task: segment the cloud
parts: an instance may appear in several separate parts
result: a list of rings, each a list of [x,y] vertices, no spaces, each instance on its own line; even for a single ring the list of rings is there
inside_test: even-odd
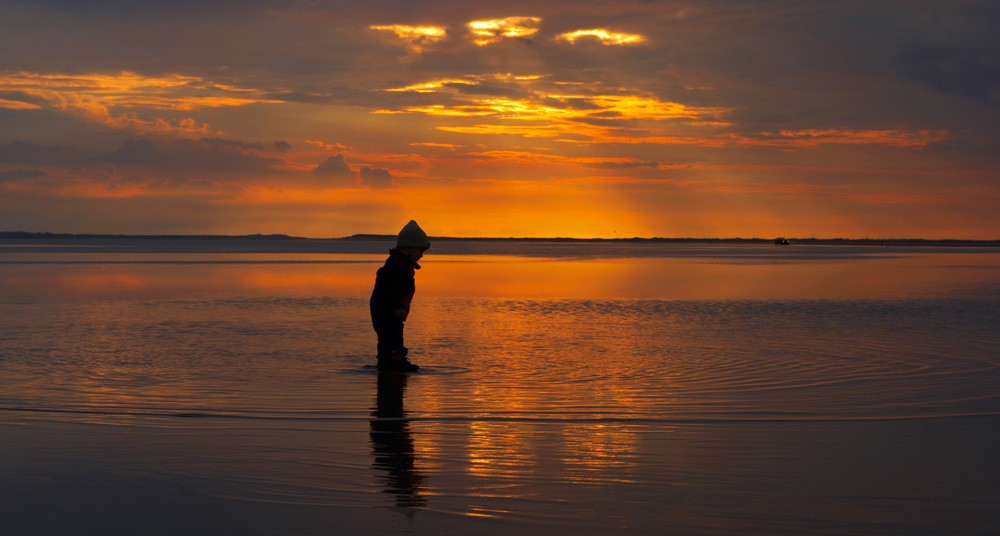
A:
[[[997,103],[1000,99],[1000,51],[993,49],[962,49],[946,47],[912,46],[894,56],[894,65],[902,74],[911,79],[943,93],[967,97],[988,105]]]
[[[85,3],[74,0],[11,0],[12,2],[45,7],[53,10],[82,15],[148,15],[159,16],[175,14],[180,10],[190,10],[199,12],[210,11],[225,13],[229,13],[233,10],[267,6],[272,7],[276,4],[271,0],[215,0],[207,3],[200,0],[146,0],[142,2],[135,2],[128,0],[89,0]]]
[[[291,150],[291,145],[284,141],[277,141],[269,143],[247,142],[237,140],[218,138],[203,138],[199,141],[209,145],[222,146],[229,146],[248,151],[257,151],[262,152],[267,151],[286,152]]]
[[[159,157],[150,141],[145,139],[128,139],[116,151],[107,157],[107,160],[113,163],[136,164],[151,164]]]
[[[347,149],[348,147],[342,144],[338,143],[334,143],[332,144],[321,141],[315,140],[310,140],[306,139],[305,143],[310,145],[314,145],[326,151],[343,150]]]
[[[326,159],[311,170],[311,173],[318,178],[324,179],[340,185],[357,185],[357,177],[354,171],[346,161],[342,154],[337,154]]]
[[[392,185],[392,178],[390,173],[387,169],[368,167],[362,167],[360,171],[360,185],[375,188],[384,188]]]
[[[507,38],[526,38],[538,32],[538,26],[541,21],[540,17],[507,17],[509,18],[471,21],[467,25],[476,45],[483,46],[499,42]]]
[[[41,105],[36,104],[29,102],[25,102],[25,100],[11,100],[0,98],[0,108],[15,110],[37,110],[42,109]]]
[[[392,186],[392,176],[387,169],[368,166],[362,167],[357,174],[347,162],[342,153],[328,158],[312,169],[313,176],[324,180],[331,184],[338,186],[362,186],[372,188],[384,188]]]
[[[658,162],[648,161],[601,161],[583,164],[589,167],[599,169],[612,169],[610,170],[621,169],[648,168],[656,168],[660,165]]]
[[[20,141],[15,141],[10,143],[0,144],[0,162],[37,164],[42,165],[56,165],[78,163],[90,157],[76,147],[61,145],[45,145]]]
[[[582,39],[586,40],[588,39],[595,40],[604,45],[627,45],[643,43],[646,39],[642,35],[614,32],[604,29],[591,29],[587,30],[578,30],[561,34],[556,38],[573,44]]]
[[[256,91],[208,81],[200,77],[174,74],[152,77],[126,71],[113,74],[47,74],[41,73],[0,71],[0,95],[4,95],[0,107],[25,110],[52,109],[68,113],[85,120],[118,130],[127,130],[140,134],[181,135],[186,136],[211,133],[210,127],[191,118],[168,118],[157,116],[140,116],[138,110],[155,111],[189,112],[209,108],[220,108],[242,106],[255,103],[275,103],[279,101],[258,95]]]
[[[268,147],[263,144],[250,143],[215,138],[198,140],[177,139],[155,141],[143,138],[132,138],[123,142],[117,150],[99,159],[128,168],[152,177],[211,177],[232,180],[251,181],[258,177],[274,175],[286,167],[287,162],[268,153]]]
[[[11,169],[11,170],[0,172],[0,182],[15,181],[26,179],[34,179],[48,176],[48,173],[44,171],[31,169]]]
[[[421,53],[429,46],[439,42],[446,38],[446,28],[435,26],[412,26],[395,24],[397,25],[376,25],[370,26],[370,29],[378,31],[391,32],[395,37],[395,41],[399,42],[412,53]]]
[[[261,189],[260,205],[275,208],[280,193],[298,188],[303,199],[407,199],[422,188],[435,207],[471,228],[480,216],[436,201],[459,183],[527,177],[547,185],[546,198],[571,189],[577,177],[641,181],[652,193],[671,180],[697,182],[714,179],[767,182],[777,165],[788,165],[785,180],[801,183],[830,182],[836,174],[843,192],[861,191],[873,181],[922,194],[933,189],[929,181],[913,186],[910,170],[940,170],[939,183],[995,199],[997,119],[997,13],[972,13],[997,2],[905,2],[844,3],[719,0],[709,9],[685,10],[676,2],[539,2],[490,5],[447,1],[344,4],[310,0],[239,5],[239,24],[224,24],[217,2],[200,9],[196,0],[131,2],[125,0],[0,2],[0,47],[6,52],[0,78],[0,172],[18,184],[76,183],[74,192],[117,195],[134,188],[173,199],[181,191],[209,196],[227,186]],[[112,163],[119,189],[109,188],[98,173],[72,175],[76,165]],[[671,233],[667,217],[639,205],[651,233]],[[709,162],[713,169],[667,169],[669,162]],[[357,186],[387,185],[401,183],[377,196]],[[555,224],[538,215],[539,232],[552,232]],[[522,219],[525,213],[498,212],[498,218]],[[48,176],[29,177],[26,170],[46,171]],[[873,167],[862,181],[854,172]],[[732,203],[752,202],[733,193]],[[324,165],[338,172],[322,178]],[[315,165],[338,153],[341,159]]]

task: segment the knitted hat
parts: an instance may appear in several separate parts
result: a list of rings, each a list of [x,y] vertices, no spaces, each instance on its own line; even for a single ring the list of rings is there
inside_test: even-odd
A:
[[[429,248],[430,244],[427,235],[414,220],[410,220],[399,233],[397,239],[397,248],[411,247],[414,248]]]

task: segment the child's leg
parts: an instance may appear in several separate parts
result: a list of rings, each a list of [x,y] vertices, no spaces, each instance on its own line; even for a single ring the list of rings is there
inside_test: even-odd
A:
[[[378,368],[383,369],[411,372],[418,370],[419,366],[413,364],[406,358],[408,351],[403,342],[403,322],[398,319],[393,319],[375,323],[376,331],[378,335]]]
[[[379,360],[388,359],[396,355],[400,355],[404,358],[408,351],[404,346],[403,333],[404,322],[394,318],[389,319],[382,319],[374,323],[376,332],[378,337],[378,356]]]

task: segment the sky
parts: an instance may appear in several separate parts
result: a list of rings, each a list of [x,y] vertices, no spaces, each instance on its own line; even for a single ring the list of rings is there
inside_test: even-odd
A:
[[[323,239],[365,233],[394,233],[413,218],[432,236],[555,237],[755,237],[1000,239],[1000,5],[999,1],[782,1],[398,0],[347,2],[316,0],[0,0],[0,231],[149,234],[285,234]]]

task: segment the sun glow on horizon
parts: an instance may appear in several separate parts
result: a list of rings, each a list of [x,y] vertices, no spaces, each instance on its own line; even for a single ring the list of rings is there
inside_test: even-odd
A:
[[[169,3],[116,16],[90,2],[56,6],[0,3],[0,20],[12,31],[2,35],[9,66],[0,72],[0,227],[55,232],[179,231],[279,232],[296,235],[347,235],[425,211],[450,232],[586,236],[627,220],[631,234],[708,236],[741,233],[817,234],[992,238],[1000,226],[996,96],[981,81],[989,69],[976,45],[991,36],[960,9],[920,4],[912,9],[927,21],[950,21],[955,31],[935,30],[946,55],[911,53],[912,33],[902,21],[880,33],[858,21],[891,18],[893,9],[873,3],[802,10],[753,10],[739,2],[716,11],[679,9],[659,2],[468,6],[434,2],[397,9],[369,1],[349,8],[311,0],[286,9],[241,3],[239,25],[219,24],[211,8],[190,11]],[[876,79],[851,66],[878,66]]]

